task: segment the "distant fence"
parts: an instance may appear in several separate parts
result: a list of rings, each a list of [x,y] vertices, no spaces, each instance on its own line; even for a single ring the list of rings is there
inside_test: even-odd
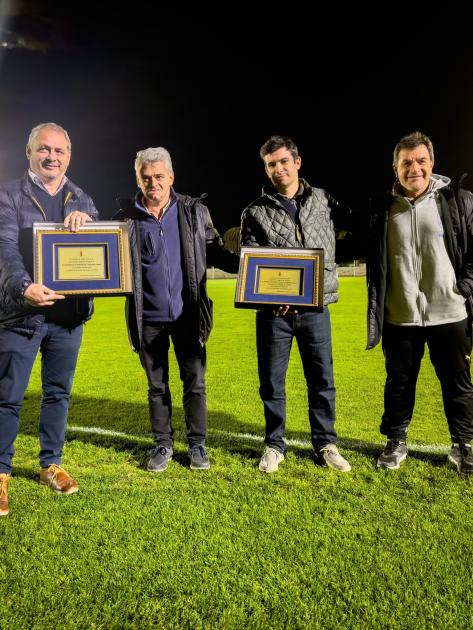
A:
[[[338,275],[341,276],[366,276],[366,265],[363,261],[362,263],[355,259],[351,264],[340,265],[337,267]]]
[[[237,278],[237,274],[228,273],[214,267],[208,267],[207,270],[207,276],[210,280],[211,279]]]
[[[343,266],[339,265],[337,269],[339,276],[366,276],[366,267],[365,263],[361,263],[358,261],[354,261],[350,264],[344,264]],[[209,279],[213,279],[236,278],[238,275],[225,272],[217,268],[213,267],[209,267],[207,270],[207,275]]]

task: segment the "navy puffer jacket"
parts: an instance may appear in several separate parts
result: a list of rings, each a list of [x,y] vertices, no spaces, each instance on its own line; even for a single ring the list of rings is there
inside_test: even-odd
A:
[[[22,178],[0,185],[0,326],[30,336],[43,324],[45,312],[51,313],[57,308],[58,322],[68,327],[73,328],[90,318],[93,310],[92,299],[85,297],[69,297],[61,303],[50,307],[38,308],[28,305],[23,296],[23,291],[34,279],[33,262],[33,250],[32,227],[35,222],[46,221],[46,217],[38,202],[34,199],[33,188],[27,172]],[[64,218],[73,211],[80,211],[86,213],[95,221],[98,217],[98,212],[91,198],[68,179],[64,187],[64,202],[63,214]]]

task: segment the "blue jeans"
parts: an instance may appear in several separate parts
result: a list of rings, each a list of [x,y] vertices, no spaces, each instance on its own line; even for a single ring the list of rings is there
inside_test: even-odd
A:
[[[0,473],[11,473],[14,444],[19,428],[19,418],[21,405],[35,359],[40,349],[42,358],[42,398],[39,422],[40,453],[39,458],[42,467],[61,463],[65,435],[70,393],[83,331],[82,325],[71,330],[52,323],[45,323],[29,338],[0,327]]]
[[[337,438],[334,426],[335,420],[335,389],[333,373],[330,317],[328,309],[324,307],[323,312],[308,312],[296,315],[287,315],[279,318],[267,311],[258,311],[256,318],[256,334],[260,387],[259,392],[263,402],[266,425],[265,443],[281,452],[285,450],[284,438],[286,418],[286,402],[285,381],[293,338],[297,341],[306,380],[308,393],[309,420],[311,429],[311,440],[316,451],[325,444],[335,442]]]

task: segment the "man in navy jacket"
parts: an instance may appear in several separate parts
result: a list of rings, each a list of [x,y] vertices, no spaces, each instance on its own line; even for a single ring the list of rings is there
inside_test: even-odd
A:
[[[67,132],[56,123],[43,123],[31,130],[26,150],[30,168],[22,178],[0,186],[0,517],[8,514],[8,485],[10,478],[15,441],[19,427],[19,411],[38,350],[42,354],[42,399],[39,423],[40,451],[40,481],[58,494],[72,494],[79,489],[77,482],[61,468],[70,393],[82,336],[83,323],[92,315],[92,302],[88,297],[66,298],[48,287],[33,281],[33,254],[32,227],[34,222],[60,222],[75,232],[86,222],[97,218],[98,213],[91,198],[65,176],[71,157],[71,144]]]
[[[206,291],[206,267],[208,263],[230,272],[237,272],[239,260],[237,256],[225,249],[217,230],[213,226],[209,212],[200,199],[177,193],[173,190],[174,174],[170,153],[161,147],[138,151],[135,168],[139,190],[134,200],[121,200],[121,211],[114,217],[129,222],[134,278],[134,293],[127,301],[127,323],[131,346],[138,352],[148,380],[148,396],[150,419],[156,446],[152,451],[147,467],[150,471],[161,472],[166,469],[173,453],[172,405],[169,384],[168,352],[171,338],[179,366],[183,389],[183,402],[189,447],[190,468],[194,470],[208,470],[210,463],[204,446],[207,433],[206,387],[205,383],[206,361],[205,345],[212,326],[212,303]]]

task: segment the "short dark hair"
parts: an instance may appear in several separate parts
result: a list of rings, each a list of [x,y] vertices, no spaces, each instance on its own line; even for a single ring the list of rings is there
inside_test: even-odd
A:
[[[431,161],[434,162],[434,151],[432,142],[427,135],[419,131],[415,131],[401,138],[394,148],[393,157],[393,166],[396,167],[400,151],[404,149],[414,149],[421,145],[425,145],[428,150]]]
[[[270,137],[262,146],[260,150],[260,156],[263,161],[265,156],[274,152],[281,148],[285,148],[289,150],[295,161],[298,156],[298,149],[296,145],[293,140],[287,137],[283,136],[276,135]]]

